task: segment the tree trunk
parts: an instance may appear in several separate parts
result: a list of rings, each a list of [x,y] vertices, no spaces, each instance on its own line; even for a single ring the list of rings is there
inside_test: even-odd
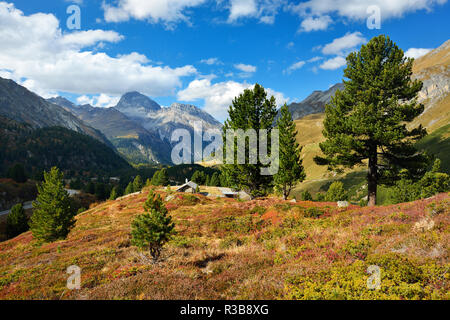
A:
[[[377,147],[375,146],[371,148],[369,157],[368,174],[368,206],[375,206],[376,204],[377,186],[378,181],[377,180],[378,176],[377,175]]]

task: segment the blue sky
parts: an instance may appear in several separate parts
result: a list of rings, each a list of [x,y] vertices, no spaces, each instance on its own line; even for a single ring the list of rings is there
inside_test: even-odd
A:
[[[449,39],[450,4],[445,0],[314,0],[304,1],[282,0],[153,0],[145,2],[136,0],[122,0],[68,1],[64,0],[40,1],[19,0],[11,2],[0,2],[0,76],[13,79],[44,96],[63,95],[78,103],[90,103],[97,106],[106,107],[114,105],[125,91],[136,90],[148,95],[164,106],[177,102],[191,103],[204,108],[219,120],[223,120],[232,98],[244,89],[258,82],[275,95],[278,103],[300,101],[315,90],[324,90],[342,80],[345,56],[378,34],[388,34],[408,55],[417,56],[437,47]],[[67,26],[67,8],[75,3],[81,10],[81,29],[70,30]],[[377,14],[376,8],[380,12],[381,29],[368,29],[367,20]],[[377,7],[368,10],[371,4]]]

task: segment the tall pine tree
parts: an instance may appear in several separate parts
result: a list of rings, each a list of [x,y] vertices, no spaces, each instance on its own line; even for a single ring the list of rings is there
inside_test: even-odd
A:
[[[44,183],[37,185],[38,195],[36,200],[33,204],[33,214],[30,223],[30,227],[34,238],[42,241],[49,242],[65,238],[75,223],[74,216],[74,211],[71,207],[71,202],[68,194],[64,187],[63,180],[63,175],[58,168],[54,167],[48,172],[44,172]]]
[[[297,183],[302,181],[305,179],[306,175],[303,167],[300,153],[302,149],[296,141],[297,132],[295,124],[290,113],[287,105],[286,104],[280,109],[281,115],[277,122],[277,129],[279,129],[279,169],[278,173],[274,175],[274,181],[276,189],[282,193],[285,200],[288,198],[292,189]]]
[[[413,59],[405,57],[404,53],[393,41],[383,35],[374,38],[361,48],[359,52],[351,53],[347,58],[347,67],[344,72],[344,76],[349,80],[344,81],[345,87],[343,91],[338,91],[326,108],[326,116],[324,122],[324,135],[327,140],[319,145],[325,157],[315,157],[316,164],[329,165],[329,169],[362,165],[364,160],[368,160],[368,173],[367,177],[369,206],[374,206],[376,202],[377,186],[381,184],[392,184],[397,180],[401,169],[407,169],[411,177],[419,178],[424,172],[426,168],[426,158],[414,148],[414,142],[423,137],[427,132],[420,126],[410,130],[405,126],[424,111],[424,105],[417,103],[417,95],[422,87],[422,82],[411,79],[413,63]]]
[[[28,218],[25,212],[22,204],[17,204],[11,208],[11,213],[7,216],[6,225],[6,233],[8,239],[15,237],[20,234],[27,231],[29,229],[28,222]]]
[[[246,141],[245,160],[245,164],[237,164],[237,138],[234,139],[235,153],[235,164],[230,164],[226,163],[223,167],[223,172],[226,176],[227,184],[248,191],[254,196],[258,196],[267,194],[273,186],[273,176],[261,174],[261,169],[266,166],[261,163],[259,157],[255,164],[250,164],[249,157],[250,151],[254,151],[258,156],[260,145],[260,130],[265,129],[270,133],[273,128],[274,120],[276,113],[276,102],[273,96],[268,98],[265,89],[257,83],[253,89],[247,89],[240,95],[234,99],[228,111],[229,115],[223,127],[224,133],[224,157],[226,157],[226,149],[232,147],[227,145],[226,140],[226,131],[230,129],[235,130],[241,129],[245,131],[253,128],[256,132],[257,145],[255,150],[251,150],[248,141]],[[267,148],[270,154],[270,137],[269,135]]]

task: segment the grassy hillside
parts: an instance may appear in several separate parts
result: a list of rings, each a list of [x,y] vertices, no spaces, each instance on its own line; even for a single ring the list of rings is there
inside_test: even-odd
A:
[[[117,201],[109,201],[79,215],[75,227],[70,233],[67,240],[40,245],[35,242],[29,232],[9,241],[0,244],[0,299],[323,299],[449,299],[449,253],[446,246],[449,242],[449,195],[442,194],[430,199],[405,204],[373,208],[353,206],[346,209],[337,209],[333,203],[300,202],[295,204],[273,198],[243,202],[230,199],[211,199],[196,195],[178,194],[166,204],[175,221],[178,234],[167,246],[162,261],[156,264],[148,263],[144,255],[130,244],[130,225],[133,217],[142,212],[147,192]],[[78,291],[66,290],[66,268],[77,264],[82,270],[82,288]],[[366,286],[368,275],[365,271],[369,265],[379,265],[382,273],[381,291],[370,291]]]

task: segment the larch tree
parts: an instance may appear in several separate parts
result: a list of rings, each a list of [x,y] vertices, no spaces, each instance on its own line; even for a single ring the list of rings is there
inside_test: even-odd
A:
[[[418,179],[426,170],[427,158],[416,150],[413,144],[427,133],[421,126],[411,129],[406,126],[424,111],[424,106],[417,101],[417,96],[423,85],[421,81],[412,79],[413,59],[405,57],[404,53],[388,36],[381,35],[372,39],[357,52],[351,53],[347,58],[347,66],[344,72],[344,90],[337,92],[326,107],[323,134],[327,140],[319,145],[324,155],[314,158],[317,164],[328,165],[331,170],[339,169],[367,163],[368,169],[367,179],[368,185],[368,206],[376,205],[377,185],[382,184],[392,185],[397,180],[402,169],[407,169],[410,176]]]

